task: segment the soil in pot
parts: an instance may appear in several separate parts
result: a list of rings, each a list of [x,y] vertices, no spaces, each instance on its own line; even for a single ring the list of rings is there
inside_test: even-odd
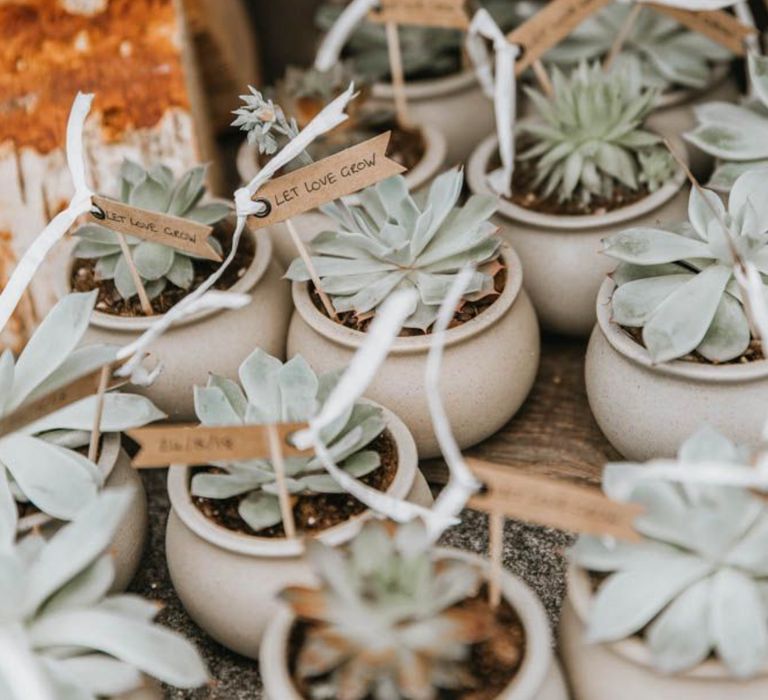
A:
[[[488,599],[487,587],[483,587],[477,596],[459,603],[456,608],[475,612],[478,616],[491,615],[495,622],[494,634],[487,640],[471,646],[469,658],[464,663],[468,681],[465,687],[454,689],[438,689],[435,700],[494,700],[509,686],[521,667],[526,651],[526,641],[523,625],[514,608],[503,598],[497,610],[491,609]],[[309,679],[297,678],[296,660],[305,642],[306,636],[313,623],[304,621],[294,622],[289,638],[289,670],[295,687],[302,697],[310,698],[310,689],[313,684],[327,681],[330,674]],[[368,696],[365,700],[371,700],[373,696]]]
[[[116,288],[113,280],[99,280],[95,273],[96,259],[76,258],[73,264],[70,283],[73,292],[88,292],[98,288],[97,311],[117,316],[128,317],[143,317],[144,314],[137,294],[127,300],[121,297]],[[194,277],[191,287],[186,290],[176,286],[169,281],[164,291],[150,302],[155,314],[162,314],[166,312],[197,288],[220,267],[221,263],[204,259],[193,259]],[[244,235],[241,239],[233,261],[213,287],[218,290],[226,290],[232,287],[246,272],[251,265],[256,255],[255,237]],[[222,222],[214,227],[213,236],[221,243],[225,259],[231,250],[233,231],[231,223]]]
[[[293,497],[293,512],[297,531],[307,533],[315,533],[345,522],[369,509],[348,493],[299,495]],[[244,495],[226,499],[216,499],[192,497],[193,503],[206,517],[218,525],[232,531],[254,536],[272,538],[282,538],[286,536],[282,523],[256,532],[239,516],[238,507]],[[369,444],[368,448],[377,452],[381,459],[381,466],[361,479],[363,483],[382,492],[386,491],[394,479],[398,468],[397,446],[393,437],[389,432],[385,431]],[[214,472],[221,471],[214,467],[205,467],[195,472],[205,471]]]

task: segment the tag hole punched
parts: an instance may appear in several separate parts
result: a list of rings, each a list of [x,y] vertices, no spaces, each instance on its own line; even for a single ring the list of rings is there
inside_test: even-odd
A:
[[[264,198],[258,198],[252,201],[262,205],[261,211],[253,213],[256,218],[266,218],[270,214],[272,210],[272,206],[270,202]]]
[[[93,217],[99,220],[103,220],[106,218],[106,214],[103,209],[99,205],[93,204],[90,212]]]

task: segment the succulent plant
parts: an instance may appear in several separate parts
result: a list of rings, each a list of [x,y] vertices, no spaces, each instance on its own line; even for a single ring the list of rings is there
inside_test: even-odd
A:
[[[203,425],[230,425],[306,421],[316,414],[338,380],[339,373],[330,373],[318,377],[300,355],[284,363],[257,348],[240,366],[239,375],[242,388],[229,379],[211,375],[206,387],[195,387],[195,406],[198,417]],[[222,473],[198,473],[192,477],[191,490],[193,496],[215,499],[222,499],[243,496],[238,508],[239,515],[255,532],[279,524],[282,520],[274,471],[269,460],[255,459],[233,463],[215,463]],[[338,420],[322,431],[321,438],[335,462],[352,476],[360,478],[379,468],[381,461],[378,452],[366,448],[386,427],[381,409],[370,404],[358,402]],[[339,493],[344,490],[325,471],[319,459],[313,456],[285,458],[288,491],[293,494]]]
[[[224,218],[230,211],[229,206],[220,202],[201,203],[205,190],[204,181],[206,166],[199,166],[192,168],[175,181],[171,170],[162,164],[146,170],[130,160],[124,160],[120,170],[120,201],[148,210],[169,214],[204,224],[214,224]],[[132,257],[150,299],[160,295],[169,283],[186,290],[190,289],[194,279],[193,255],[156,242],[146,241],[130,236],[125,236]],[[116,233],[98,224],[87,224],[76,230],[74,235],[79,239],[74,251],[77,257],[96,260],[95,273],[98,280],[113,280],[115,287],[122,298],[127,300],[138,293],[128,264],[122,252]],[[212,236],[208,242],[221,255],[221,247],[217,240]]]
[[[10,481],[1,481],[18,502],[30,502],[41,511],[58,519],[70,520],[93,499],[103,484],[99,469],[76,449],[88,444],[93,425],[96,397],[92,396],[72,404],[39,419],[16,432],[0,437],[0,474],[9,473]],[[44,319],[17,360],[9,349],[0,356],[0,417],[7,416],[28,401],[38,398],[115,358],[117,347],[104,345],[77,346],[87,328],[97,295],[95,291],[87,294],[75,293],[63,297]],[[146,398],[138,395],[111,392],[105,395],[101,425],[103,433],[118,432],[142,426],[165,416]]]
[[[647,478],[637,480],[627,493],[612,487],[617,472],[628,468],[642,471],[643,465],[608,465],[603,484],[608,496],[642,504],[646,510],[634,523],[643,540],[636,543],[611,541],[582,535],[570,552],[570,559],[586,570],[607,576],[599,587],[589,614],[587,636],[589,642],[611,642],[641,634],[651,654],[653,665],[663,673],[677,673],[696,666],[715,653],[735,677],[750,677],[765,667],[768,655],[768,510],[764,501],[745,489],[719,485],[668,482]],[[748,465],[746,453],[710,429],[704,429],[682,444],[677,460],[680,469],[694,471],[703,463],[725,465]]]
[[[694,130],[684,134],[685,139],[703,151],[720,160],[709,182],[709,186],[720,191],[728,191],[740,174],[756,168],[768,166],[768,58],[750,52],[747,57],[750,80],[754,90],[754,97],[740,105],[724,102],[703,103],[693,108],[698,124]]]
[[[13,640],[10,652],[7,643],[3,646],[6,663],[0,664],[0,695],[4,698],[38,698],[18,672],[23,666],[12,655],[33,661],[30,667],[51,692],[47,697],[94,700],[98,697],[116,696],[140,689],[145,675],[180,688],[198,687],[208,682],[205,666],[194,646],[181,636],[152,622],[161,607],[134,594],[107,595],[115,573],[111,556],[107,553],[130,500],[129,489],[105,490],[79,514],[76,520],[61,528],[47,541],[37,534],[29,535],[14,546],[16,509],[13,502],[0,497],[0,568],[2,572],[0,618],[0,638]]]
[[[750,345],[751,333],[741,294],[734,278],[735,260],[733,245],[740,259],[754,264],[759,272],[768,274],[768,236],[765,223],[768,218],[768,201],[765,196],[768,168],[747,172],[738,178],[730,194],[727,211],[718,195],[711,191],[692,189],[689,200],[689,222],[669,229],[641,227],[624,230],[604,240],[604,253],[622,262],[613,276],[617,286],[611,301],[614,322],[626,327],[642,329],[642,339],[654,361],[663,362],[684,356],[694,351],[712,362],[723,362],[740,357]]]
[[[707,87],[712,79],[712,68],[715,63],[730,61],[733,57],[730,51],[701,34],[690,30],[652,8],[646,7],[641,10],[612,67],[621,70],[627,63],[635,64],[641,73],[643,86],[665,90],[676,87],[699,89]],[[598,60],[607,55],[632,9],[630,4],[614,3],[580,24],[568,37],[545,55],[545,61],[563,66],[577,64],[582,61]]]
[[[665,158],[659,137],[641,128],[643,121],[652,108],[656,92],[641,87],[639,73],[631,68],[606,74],[598,63],[589,66],[582,62],[567,78],[557,67],[552,70],[554,97],[548,98],[532,88],[525,88],[541,119],[520,123],[519,132],[531,145],[517,156],[520,161],[533,160],[536,172],[532,185],[546,198],[556,193],[560,202],[577,197],[587,204],[593,195],[609,198],[617,183],[636,191],[643,179],[650,180],[645,168]],[[648,154],[655,154],[650,162]]]
[[[488,220],[497,208],[496,197],[477,195],[471,197],[464,206],[457,206],[463,183],[463,172],[455,169],[442,174],[434,180],[421,207],[410,194],[403,176],[392,177],[360,193],[361,205],[351,208],[357,227],[347,228],[333,207],[325,210],[338,221],[338,230],[322,232],[311,242],[312,258],[325,292],[329,294],[337,311],[353,311],[359,315],[371,313],[396,289],[416,288],[420,296],[405,326],[426,331],[436,319],[439,307],[456,274],[467,264],[481,266],[499,258],[500,240],[494,235],[498,228]],[[493,276],[480,269],[473,275],[465,298],[475,298],[494,293]],[[293,260],[286,276],[293,280],[307,281],[310,277],[303,260]]]
[[[310,700],[349,700],[402,698],[406,700],[433,698],[437,688],[466,688],[468,671],[465,664],[471,645],[488,638],[492,632],[493,617],[456,606],[477,595],[482,581],[481,571],[465,562],[449,559],[434,561],[430,550],[423,545],[424,531],[414,523],[400,527],[393,536],[378,520],[365,525],[346,554],[313,540],[307,543],[308,558],[321,582],[319,589],[292,587],[280,594],[301,620],[310,622],[304,643],[296,660],[296,671],[299,679],[316,679],[309,684]]]
[[[291,140],[298,135],[299,129],[295,119],[288,120],[282,108],[253,87],[249,85],[249,94],[239,96],[245,104],[233,112],[236,117],[231,125],[245,132],[249,143],[257,146],[260,154],[271,155],[277,151],[281,141]]]

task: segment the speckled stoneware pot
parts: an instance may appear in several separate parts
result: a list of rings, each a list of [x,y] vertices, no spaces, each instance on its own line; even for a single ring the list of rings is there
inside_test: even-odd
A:
[[[493,221],[500,226],[502,235],[516,250],[522,262],[525,278],[525,287],[530,296],[542,327],[551,332],[587,337],[595,322],[595,301],[599,287],[606,275],[616,267],[616,261],[601,254],[603,239],[625,228],[653,224],[658,221],[673,222],[685,219],[687,215],[688,194],[684,174],[679,171],[671,181],[639,202],[604,214],[581,216],[563,216],[539,213],[517,205],[503,198],[499,198],[499,210]],[[470,189],[475,193],[492,194],[485,175],[491,170],[489,163],[498,150],[497,136],[491,136],[478,146],[468,163],[467,178]],[[672,141],[680,154],[685,153],[680,140],[676,138]]]
[[[738,444],[755,446],[760,442],[768,405],[768,361],[718,365],[679,360],[654,364],[646,350],[611,320],[611,300],[616,284],[607,278],[601,287],[597,303],[598,320],[588,344],[585,368],[587,396],[596,421],[611,444],[627,459],[641,461],[662,457],[674,457],[683,441],[706,423]]]
[[[166,552],[171,580],[182,603],[192,619],[218,642],[240,654],[256,659],[264,630],[274,610],[276,593],[294,582],[310,585],[316,581],[297,540],[258,537],[234,532],[214,523],[194,505],[189,491],[190,471],[187,467],[175,466],[169,469],[168,488],[172,508],[168,521],[166,535]],[[429,489],[418,469],[418,459],[413,439],[402,421],[384,408],[386,425],[397,446],[398,470],[387,491],[390,495],[426,505],[433,501]],[[325,530],[316,537],[323,542],[334,546],[349,542],[372,513],[368,511],[346,522]]]
[[[119,433],[110,433],[103,436],[102,443],[97,465],[104,482],[104,488],[129,487],[132,492],[130,503],[113,540],[110,550],[112,554],[115,567],[115,578],[109,592],[115,593],[124,591],[132,580],[140,564],[147,534],[148,520],[146,495],[142,481],[137,471],[132,468],[130,458],[121,445],[121,437]],[[39,512],[20,519],[17,528],[17,535],[22,536],[33,529],[39,529],[45,537],[52,536],[64,523],[44,513]]]
[[[502,579],[502,595],[518,614],[525,630],[525,656],[521,667],[509,686],[497,696],[497,700],[567,700],[568,696],[562,673],[552,651],[552,642],[548,619],[541,603],[531,590],[521,580],[505,570]],[[289,636],[295,620],[293,614],[287,606],[280,603],[266,631],[259,656],[260,671],[267,700],[307,700],[296,691],[289,672],[287,661]],[[440,559],[459,559],[487,569],[487,561],[477,555],[453,549],[439,548],[435,555]]]
[[[568,592],[561,617],[560,630],[560,652],[569,679],[573,700],[709,700],[764,700],[768,695],[768,668],[752,680],[738,681],[729,676],[725,667],[717,660],[711,659],[685,673],[670,675],[660,674],[651,665],[651,654],[641,638],[637,637],[609,644],[587,644],[584,639],[586,624],[593,599],[589,578],[584,570],[571,565],[568,574]]]
[[[531,303],[522,287],[523,273],[517,253],[505,244],[501,253],[508,270],[505,288],[493,304],[473,319],[447,331],[441,382],[443,403],[460,448],[469,447],[497,432],[518,410],[531,388],[538,368],[540,344],[538,324]],[[429,335],[396,338],[387,358],[365,393],[374,400],[396,411],[414,435],[421,459],[438,456],[440,452],[432,427],[425,391],[425,363],[431,340]],[[289,329],[288,353],[302,355],[318,374],[347,366],[366,338],[365,334],[336,323],[317,309],[310,297],[307,283],[294,282],[292,287],[295,310]]]

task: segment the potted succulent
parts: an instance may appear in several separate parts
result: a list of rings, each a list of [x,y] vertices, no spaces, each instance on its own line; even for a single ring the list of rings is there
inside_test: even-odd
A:
[[[765,543],[768,530],[768,509],[764,500],[745,489],[728,486],[641,479],[620,494],[608,470],[604,487],[608,496],[641,504],[647,509],[634,523],[643,540],[636,542],[619,542],[581,535],[569,554],[568,595],[561,619],[561,652],[576,700],[643,700],[650,698],[713,700],[736,697],[748,700],[765,697],[768,692],[768,611],[765,594],[768,577],[768,557]],[[698,467],[715,463],[723,468],[747,464],[747,453],[710,429],[700,431],[682,445],[675,468],[695,475]],[[643,465],[608,465],[636,469],[642,474]]]
[[[517,163],[511,187],[511,198],[500,197],[498,222],[504,236],[518,251],[525,271],[525,284],[544,329],[572,335],[588,335],[595,323],[594,303],[600,284],[613,263],[599,254],[601,238],[627,226],[679,219],[685,209],[684,174],[677,170],[657,135],[643,128],[644,119],[650,112],[655,99],[654,91],[640,88],[640,75],[631,67],[607,74],[597,65],[582,64],[568,76],[553,69],[554,96],[548,99],[534,89],[526,89],[539,116],[520,123],[517,138]],[[477,147],[468,165],[468,182],[473,192],[490,193],[487,174],[495,168],[499,140],[494,135]]]
[[[287,286],[280,279],[278,266],[273,261],[271,241],[266,236],[245,231],[234,259],[215,288],[251,294],[259,301],[236,310],[202,312],[173,326],[153,345],[152,350],[166,369],[153,385],[145,390],[147,395],[174,420],[190,420],[195,415],[188,387],[204,380],[209,370],[231,376],[248,350],[257,345],[276,355],[283,356],[290,305]],[[219,263],[194,257],[162,244],[126,236],[126,241],[139,274],[142,278],[155,315],[149,317],[143,313],[128,266],[115,233],[98,224],[86,224],[75,231],[76,244],[66,271],[65,290],[84,291],[98,290],[99,299],[85,338],[91,342],[125,345],[146,331],[157,319],[197,287],[219,267]],[[168,167],[155,166],[147,170],[130,161],[124,161],[120,171],[120,200],[144,209],[161,212],[216,226],[209,240],[223,255],[228,254],[234,228],[234,219],[229,205],[221,200],[205,201],[205,166],[194,167],[176,181]]]
[[[278,500],[275,472],[269,459],[193,468],[172,465],[167,481],[172,509],[167,525],[166,548],[170,573],[176,592],[192,618],[216,640],[239,653],[254,658],[278,591],[290,582],[312,580],[300,539],[287,537]],[[195,388],[195,404],[202,424],[221,425],[307,420],[315,415],[339,378],[337,374],[316,375],[301,357],[295,357],[285,364],[257,349],[240,367],[240,384],[212,374],[207,386]],[[361,401],[321,434],[334,460],[345,472],[396,498],[410,498],[423,504],[431,503],[431,495],[417,467],[416,450],[408,430],[393,413],[371,402]],[[315,538],[335,545],[350,540],[370,513],[363,504],[339,488],[315,456],[286,458],[286,478],[296,528],[306,540]]]
[[[369,522],[344,552],[314,541],[308,551],[319,583],[316,587],[292,585],[280,595],[284,603],[271,620],[260,651],[260,669],[268,700],[317,700],[324,697],[345,700],[400,698],[411,700],[430,698],[534,700],[565,700],[567,692],[552,652],[549,626],[541,603],[520,580],[505,572],[502,581],[502,601],[496,609],[490,605],[486,585],[487,565],[479,556],[453,550],[426,546],[423,528],[414,522],[389,533],[382,522]]]
[[[302,354],[316,371],[324,372],[346,366],[365,338],[366,329],[377,308],[397,289],[410,288],[419,291],[419,299],[384,364],[369,387],[366,395],[398,412],[415,437],[421,459],[439,455],[424,389],[423,367],[430,344],[430,331],[440,306],[457,272],[468,264],[477,267],[447,336],[442,387],[446,410],[461,448],[474,444],[496,432],[518,409],[531,389],[539,362],[539,334],[535,314],[522,285],[522,268],[515,252],[495,235],[498,228],[488,220],[496,209],[496,197],[475,194],[462,206],[457,206],[463,183],[463,172],[451,169],[438,177],[418,204],[409,193],[403,177],[392,177],[360,193],[360,205],[352,209],[358,226],[350,231],[340,218],[336,230],[322,232],[311,244],[312,261],[337,314],[332,319],[319,303],[303,261],[296,259],[286,274],[293,281],[294,315],[289,328],[288,352]]]
[[[690,195],[688,223],[666,229],[645,227],[627,229],[606,239],[605,254],[621,263],[614,274],[603,283],[597,302],[598,323],[591,337],[586,357],[586,385],[590,406],[601,429],[618,451],[631,460],[673,455],[685,437],[706,422],[741,443],[758,444],[764,423],[764,398],[768,380],[768,366],[759,342],[752,336],[742,294],[734,278],[738,257],[764,270],[768,239],[765,234],[767,168],[742,174],[731,191],[727,209],[715,192],[693,189]]]
[[[208,677],[204,663],[191,642],[152,621],[162,608],[133,594],[110,595],[115,573],[109,549],[131,505],[130,489],[108,489],[95,498],[76,518],[47,540],[33,533],[14,545],[16,506],[0,494],[0,537],[0,569],[3,573],[3,615],[0,624],[0,644],[3,660],[0,664],[0,687],[6,700],[110,697],[116,700],[160,700],[163,696],[155,680],[180,688],[195,688],[206,684]]]
[[[727,192],[733,185],[738,176],[749,170],[768,165],[768,149],[765,145],[768,125],[768,58],[752,53],[747,56],[749,79],[755,95],[741,104],[732,104],[727,101],[707,102],[696,106],[695,114],[698,125],[683,135],[685,139],[702,151],[718,159],[716,168],[710,179],[708,186],[718,191]]]
[[[353,73],[341,63],[328,71],[289,69],[286,78],[278,88],[278,97],[294,117],[288,120],[283,109],[251,87],[251,94],[242,96],[246,105],[235,112],[237,118],[232,124],[247,132],[247,139],[241,146],[237,157],[238,172],[241,179],[247,183],[258,173],[263,158],[277,151],[279,142],[296,137],[299,128],[305,126],[326,103],[340,94],[353,82],[358,86]],[[446,140],[442,133],[428,122],[420,123],[413,129],[398,125],[392,111],[380,105],[372,105],[369,99],[370,91],[363,85],[360,95],[351,103],[350,118],[334,130],[313,142],[302,157],[289,164],[290,169],[326,157],[391,129],[392,133],[387,156],[407,168],[406,178],[410,190],[416,191],[429,183],[442,168],[446,158]],[[297,252],[284,223],[276,223],[268,228],[277,257],[286,267]],[[328,217],[317,209],[293,218],[301,239],[307,242],[328,225]]]
[[[145,396],[113,392],[105,395],[101,423],[102,437],[96,463],[90,461],[87,455],[96,407],[96,397],[90,397],[42,417],[18,431],[0,437],[0,472],[10,478],[3,478],[2,486],[12,497],[18,512],[18,535],[23,535],[34,529],[49,537],[65,521],[71,520],[94,499],[103,487],[129,486],[130,506],[112,544],[115,562],[114,590],[124,590],[139,566],[147,529],[146,497],[141,479],[131,467],[129,457],[121,446],[121,432],[165,417]],[[28,401],[43,396],[114,357],[116,348],[103,345],[77,346],[87,328],[96,299],[96,292],[85,294],[70,294],[57,303],[40,325],[17,360],[8,349],[0,357],[0,417],[9,415]]]
[[[612,62],[612,68],[621,70],[625,64],[637,64],[643,84],[658,91],[658,96],[648,123],[655,130],[665,135],[679,135],[695,126],[694,109],[704,101],[732,102],[740,95],[740,89],[730,70],[734,56],[729,50],[700,33],[689,30],[670,17],[651,7],[644,7],[638,11],[619,53]],[[545,61],[563,66],[576,64],[581,61],[603,60],[608,56],[618,35],[634,11],[634,5],[615,2],[581,24],[563,41],[545,55]],[[690,149],[691,168],[697,176],[704,176],[711,165],[711,159],[695,149]]]

